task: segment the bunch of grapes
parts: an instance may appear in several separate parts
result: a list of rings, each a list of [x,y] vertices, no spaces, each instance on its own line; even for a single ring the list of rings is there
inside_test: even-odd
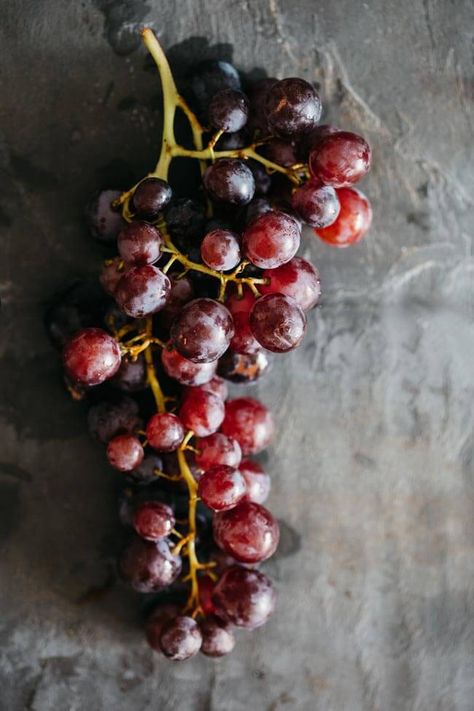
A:
[[[76,285],[49,314],[49,333],[62,348],[67,385],[74,396],[89,399],[89,430],[105,445],[108,462],[121,476],[120,517],[132,534],[118,561],[120,578],[153,601],[146,625],[146,638],[153,649],[174,660],[186,660],[200,651],[209,656],[225,655],[234,648],[234,627],[257,628],[265,623],[275,608],[275,592],[271,581],[257,566],[275,552],[279,538],[278,522],[264,505],[270,491],[270,477],[254,457],[268,446],[275,430],[272,416],[262,403],[250,397],[227,398],[227,381],[249,384],[266,372],[271,354],[289,352],[301,343],[306,327],[306,314],[321,298],[318,269],[297,255],[303,222],[328,244],[341,247],[357,242],[369,227],[372,213],[367,198],[352,186],[370,170],[370,147],[359,135],[320,124],[321,102],[315,89],[301,78],[265,79],[248,86],[244,94],[238,72],[226,62],[205,62],[194,71],[188,86],[193,111],[178,92],[164,54],[151,31],[143,31],[144,40],[158,66],[163,88],[165,129],[157,169],[128,191],[103,190],[88,208],[89,229],[98,240],[116,246],[117,253],[105,262],[100,277],[102,294],[86,297]],[[171,160],[182,157],[194,158],[201,168],[202,186],[197,198],[176,195],[167,178]],[[177,108],[183,111],[191,126],[194,145],[188,149],[175,141],[174,121]],[[163,598],[165,587],[173,594]]]

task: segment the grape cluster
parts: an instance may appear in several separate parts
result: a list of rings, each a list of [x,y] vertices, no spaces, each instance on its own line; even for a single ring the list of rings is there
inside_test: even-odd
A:
[[[118,561],[119,576],[135,590],[152,597],[152,610],[146,621],[146,637],[152,648],[173,660],[185,660],[200,652],[215,657],[229,653],[234,645],[234,627],[254,629],[266,623],[276,604],[273,584],[257,567],[275,552],[279,539],[278,523],[264,504],[270,492],[270,478],[255,457],[270,444],[274,431],[273,417],[261,402],[245,396],[228,399],[227,382],[252,383],[268,369],[271,353],[284,353],[297,347],[304,337],[308,311],[318,303],[321,291],[318,269],[297,254],[304,222],[326,243],[341,247],[358,241],[370,225],[371,211],[367,198],[352,186],[370,170],[370,148],[362,136],[319,124],[322,103],[313,86],[301,78],[265,79],[243,89],[238,72],[226,62],[207,62],[197,67],[189,81],[192,109],[178,93],[162,50],[150,30],[144,30],[144,40],[157,63],[163,86],[165,125],[161,156],[155,171],[125,193],[106,189],[90,203],[87,214],[91,235],[119,252],[106,260],[99,278],[103,291],[100,300],[81,299],[74,289],[48,313],[48,326],[55,343],[61,345],[67,385],[75,397],[86,397],[90,404],[88,417],[91,433],[106,446],[107,461],[120,475],[119,513],[131,536]],[[200,161],[203,185],[198,195],[177,196],[168,180],[169,163],[180,156]],[[183,110],[193,130],[194,148],[179,146],[173,132],[175,110]],[[166,587],[173,593],[173,599],[159,597]]]

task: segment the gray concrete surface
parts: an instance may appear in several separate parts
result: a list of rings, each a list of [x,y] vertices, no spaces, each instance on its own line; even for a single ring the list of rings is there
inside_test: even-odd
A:
[[[468,0],[337,0],[254,1],[18,0],[0,3],[1,63],[0,225],[1,229],[0,562],[0,708],[4,711],[134,711],[474,711],[474,421],[473,232],[473,57],[474,5]],[[88,240],[79,218],[85,198],[107,176],[123,175],[129,164],[138,174],[153,164],[157,145],[156,76],[143,70],[145,53],[136,43],[135,27],[143,20],[155,27],[166,49],[179,45],[178,56],[214,55],[216,44],[245,71],[264,66],[270,75],[299,75],[319,82],[329,118],[367,135],[374,147],[374,167],[365,187],[375,206],[374,227],[364,242],[352,250],[334,251],[307,235],[303,249],[322,270],[324,306],[312,315],[309,334],[302,349],[283,359],[255,391],[277,412],[279,435],[268,457],[274,482],[271,508],[301,535],[301,543],[266,566],[280,588],[279,612],[264,630],[241,635],[234,655],[216,663],[200,658],[176,667],[154,656],[142,642],[135,597],[118,588],[99,601],[78,606],[77,599],[106,578],[117,529],[112,484],[100,448],[88,439],[81,407],[68,400],[61,389],[55,356],[41,328],[44,305],[52,293],[78,276],[96,274],[101,252]]]

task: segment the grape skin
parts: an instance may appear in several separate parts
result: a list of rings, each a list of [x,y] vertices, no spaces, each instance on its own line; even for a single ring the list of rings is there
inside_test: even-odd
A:
[[[228,436],[238,440],[244,455],[255,454],[260,452],[268,446],[274,434],[274,425],[272,415],[264,405],[253,398],[239,398],[227,401],[225,405],[225,417],[220,430]]]
[[[295,257],[285,264],[273,270],[264,270],[263,275],[269,282],[260,286],[260,291],[264,294],[278,293],[293,298],[304,311],[311,309],[318,303],[321,295],[321,284],[318,270],[309,262],[300,257]]]
[[[66,343],[63,353],[63,362],[66,373],[73,382],[87,386],[95,386],[114,376],[120,367],[121,359],[120,349],[116,340],[102,329],[96,328],[86,328],[78,332]]]
[[[296,253],[300,244],[301,229],[295,219],[282,212],[272,211],[261,215],[244,230],[242,238],[242,246],[244,254],[254,265],[263,269],[273,269],[290,260]]]
[[[162,364],[167,375],[183,385],[192,386],[200,386],[206,384],[211,381],[214,376],[216,370],[217,364],[216,360],[205,363],[196,363],[182,356],[177,349],[169,344],[162,350],[161,357]]]
[[[332,246],[342,248],[349,246],[358,242],[368,230],[372,221],[372,211],[370,203],[364,194],[360,191],[353,188],[342,188],[337,190],[338,197],[341,207],[339,215],[335,222],[331,225],[325,228],[315,229],[315,234],[326,243]]]
[[[253,502],[245,501],[236,506],[215,515],[213,521],[213,527],[214,539],[218,546],[239,561],[246,563],[258,563],[271,557],[277,548],[279,540],[279,528],[278,524],[269,511],[261,505]]]
[[[179,411],[179,416],[186,429],[192,430],[198,437],[206,437],[217,431],[222,423],[225,414],[224,405],[221,399],[212,393],[197,389],[187,391],[185,395]]]
[[[284,137],[296,134],[309,132],[317,123],[321,114],[321,102],[317,93],[311,85],[303,79],[295,78],[288,78],[277,82],[270,87],[266,99],[266,115],[269,127],[276,134]]]
[[[276,353],[285,353],[297,347],[302,341],[306,327],[306,318],[303,311],[294,299],[283,294],[269,294],[257,300],[250,313],[249,320],[251,330],[258,342],[267,349]]]
[[[167,621],[163,626],[160,637],[160,643],[162,652],[170,659],[174,661],[183,661],[196,655],[200,650],[202,643],[202,636],[198,625],[193,618],[186,616],[180,615],[171,620]]]
[[[221,158],[207,168],[204,174],[203,180],[205,187],[211,198],[217,202],[225,203],[239,206],[248,204],[253,198],[255,191],[255,181],[251,170],[242,160],[235,158]]]
[[[141,464],[144,457],[144,450],[138,438],[130,434],[121,434],[111,439],[108,444],[107,449],[107,458],[112,467],[123,472],[131,471]]]
[[[184,438],[185,431],[183,425],[177,416],[172,413],[165,412],[163,413],[157,413],[152,416],[148,422],[146,432],[148,441],[151,447],[160,452],[171,452],[176,450],[179,446]]]
[[[271,582],[267,576],[256,570],[251,570],[238,566],[232,566],[225,571],[216,585],[212,598],[219,616],[236,626],[250,629],[254,629],[265,624],[275,609],[276,595]]]
[[[245,480],[239,471],[231,466],[223,465],[219,464],[207,469],[199,480],[198,493],[204,504],[214,511],[226,511],[233,508],[246,496],[247,490]]]
[[[223,304],[208,298],[198,298],[185,305],[176,321],[171,328],[171,338],[176,348],[183,356],[196,363],[210,363],[220,357],[226,350],[234,333],[234,329],[231,314]]]
[[[146,501],[136,508],[133,518],[133,525],[138,535],[145,540],[156,541],[170,535],[175,525],[175,518],[171,507],[159,501]]]
[[[162,271],[151,265],[131,267],[125,271],[115,290],[114,297],[122,310],[129,316],[133,318],[140,318],[155,313],[164,307],[167,301],[171,288],[170,280]]]
[[[119,561],[119,571],[122,578],[136,591],[146,593],[157,592],[172,583],[180,574],[182,565],[181,558],[171,554],[168,544],[164,539],[154,543],[137,538],[133,539],[123,551]]]

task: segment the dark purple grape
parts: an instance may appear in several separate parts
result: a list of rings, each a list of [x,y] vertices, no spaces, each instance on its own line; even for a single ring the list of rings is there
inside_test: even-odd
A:
[[[140,442],[136,436],[129,434],[121,434],[112,438],[107,445],[107,458],[111,466],[120,471],[124,472],[128,472],[139,466],[143,460],[144,456],[144,451]]]
[[[226,133],[221,136],[216,144],[215,149],[220,151],[235,150],[243,148],[250,144],[250,140],[247,131],[245,130],[238,131],[234,133]]]
[[[266,102],[269,90],[276,84],[278,80],[274,78],[267,78],[267,77],[251,84],[248,90],[248,94],[250,103],[250,110],[248,123],[248,127],[260,136],[268,136],[271,132],[268,123],[266,113]]]
[[[219,374],[225,379],[235,383],[241,384],[252,383],[261,377],[269,368],[270,362],[267,354],[263,352],[249,355],[249,354],[238,353],[228,350],[224,356],[219,359],[218,368]]]
[[[200,650],[202,643],[202,636],[198,625],[192,617],[184,616],[178,616],[164,624],[160,637],[160,643],[162,652],[170,659],[176,661],[183,661],[196,655]]]
[[[171,288],[170,280],[161,270],[151,265],[130,267],[126,270],[116,288],[114,296],[121,309],[129,316],[133,318],[140,318],[158,311],[163,308],[167,301]]]
[[[210,123],[213,128],[226,132],[234,133],[242,129],[247,122],[249,109],[248,100],[246,96],[240,91],[230,89],[226,89],[216,93],[212,98],[208,110]]]
[[[275,269],[270,269],[263,272],[262,276],[268,280],[268,283],[260,285],[260,291],[264,294],[282,294],[293,298],[304,311],[310,309],[318,303],[321,295],[321,286],[319,272],[311,263],[297,256],[285,264]]]
[[[109,401],[103,401],[91,407],[88,413],[88,424],[89,430],[93,437],[104,443],[108,442],[115,436],[122,433],[131,433],[141,426],[141,420],[139,416],[139,409],[137,404],[132,398],[126,397],[122,397],[118,399]]]
[[[228,271],[233,269],[240,263],[240,249],[238,235],[228,230],[216,229],[206,234],[201,244],[201,257],[203,262],[209,267],[217,271]]]
[[[221,657],[231,652],[235,645],[235,638],[230,625],[214,615],[210,615],[205,617],[200,623],[200,628],[202,636],[202,645],[200,651],[207,656],[212,657]]]
[[[282,137],[308,132],[315,127],[321,115],[322,106],[319,96],[311,84],[300,78],[288,78],[277,82],[269,89],[266,99],[266,115],[269,126],[272,132]]]
[[[218,616],[234,625],[250,629],[254,629],[265,624],[275,608],[276,596],[273,586],[269,578],[259,571],[238,566],[232,566],[225,571],[217,583],[212,597]]]
[[[266,158],[275,163],[284,167],[290,167],[298,162],[295,143],[291,140],[278,138],[273,138],[264,145],[264,154]]]
[[[170,184],[163,180],[158,178],[146,178],[140,182],[135,191],[132,198],[132,206],[138,217],[148,220],[156,219],[161,211],[167,206],[172,197],[172,190]]]
[[[135,468],[130,474],[134,481],[146,483],[147,482],[156,481],[157,476],[154,470],[163,471],[163,463],[161,457],[156,453],[150,451],[144,458],[140,465]]]
[[[371,149],[367,142],[360,136],[351,132],[339,131],[327,135],[318,142],[311,152],[309,158],[309,166],[311,174],[318,180],[323,183],[337,188],[350,187],[364,177],[370,169],[371,161]]]
[[[112,202],[121,196],[121,191],[117,190],[103,190],[95,195],[87,206],[85,214],[88,227],[93,237],[102,242],[110,244],[114,243],[119,232],[126,224],[119,211],[115,210],[112,206]]]
[[[157,228],[143,221],[136,221],[128,224],[119,234],[117,240],[118,250],[122,258],[127,264],[138,266],[153,264],[159,259],[163,240],[161,234]]]
[[[75,383],[87,386],[95,386],[113,377],[120,367],[121,357],[120,348],[117,341],[104,330],[97,328],[86,328],[78,332],[66,343],[63,353],[63,363],[67,376]]]
[[[132,540],[121,554],[118,565],[121,578],[138,592],[146,593],[157,592],[175,581],[181,571],[182,566],[181,557],[172,555],[168,543],[164,540],[160,540],[156,543],[143,540],[137,537]]]
[[[298,249],[300,244],[301,228],[295,219],[283,212],[274,211],[263,214],[245,228],[242,238],[242,249],[247,258],[256,266],[263,269],[270,269],[275,268],[288,261],[294,256]]]
[[[322,228],[331,225],[336,219],[340,210],[340,205],[336,191],[332,186],[325,186],[309,181],[296,189],[292,196],[292,207],[301,219],[307,224],[313,227]]]
[[[169,233],[172,238],[177,240],[192,239],[200,237],[203,233],[206,219],[204,210],[202,206],[194,200],[186,198],[178,198],[172,200],[165,212],[165,219]]]
[[[119,257],[106,261],[103,266],[99,278],[100,283],[106,293],[113,296],[118,283],[123,275],[123,260]]]
[[[123,392],[129,393],[142,391],[146,388],[147,384],[146,364],[143,355],[140,354],[135,361],[127,358],[123,358],[119,369],[110,383]]]
[[[253,197],[255,190],[255,182],[252,172],[242,160],[235,158],[222,158],[213,163],[207,168],[203,178],[204,185],[211,198],[216,201],[236,205],[244,205],[250,202]]]
[[[255,184],[255,196],[262,196],[267,195],[271,187],[271,176],[267,172],[262,164],[255,160],[251,159],[246,163],[253,173]],[[253,200],[248,209],[255,200]]]
[[[45,326],[49,337],[56,348],[63,348],[68,339],[80,330],[84,328],[103,325],[106,312],[110,302],[96,282],[78,282],[59,294],[55,295],[54,301],[45,314]]]
[[[171,328],[171,338],[177,350],[189,360],[199,363],[209,363],[220,357],[228,347],[231,339],[234,334],[234,329],[231,315],[227,308],[218,302],[207,298],[200,298],[185,304],[178,318]]]
[[[245,501],[235,507],[214,516],[213,521],[213,527],[214,539],[217,545],[231,555],[237,560],[246,563],[258,563],[271,557],[277,548],[279,540],[279,527],[277,522],[266,508],[259,504]]]
[[[256,339],[264,348],[277,353],[284,353],[297,347],[302,341],[306,326],[306,318],[304,312],[293,298],[280,294],[269,294],[258,299],[250,312],[249,321],[252,332]]]
[[[207,60],[198,64],[189,79],[189,86],[194,97],[198,105],[199,111],[203,119],[207,120],[208,110],[209,104],[213,96],[218,92],[225,89],[240,90],[241,86],[240,78],[236,69],[230,63],[223,61],[211,60]]]

